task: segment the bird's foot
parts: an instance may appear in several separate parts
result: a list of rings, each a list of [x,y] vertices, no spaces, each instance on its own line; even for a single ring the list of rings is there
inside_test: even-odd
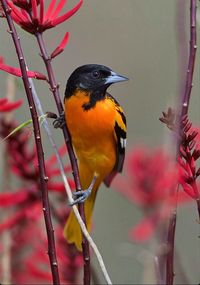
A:
[[[79,191],[73,192],[73,197],[75,198],[74,201],[69,203],[70,206],[72,206],[76,204],[83,203],[86,201],[86,200],[90,195],[92,191],[92,190],[97,178],[98,177],[94,176],[91,183],[87,189]]]
[[[65,121],[64,110],[63,113],[53,121],[53,124],[54,128],[61,128],[62,129],[63,128],[65,124]]]

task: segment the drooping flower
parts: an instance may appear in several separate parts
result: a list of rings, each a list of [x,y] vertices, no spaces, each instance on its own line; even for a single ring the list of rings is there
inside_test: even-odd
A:
[[[45,12],[45,1],[43,0],[38,1],[34,0],[29,1],[19,0],[14,0],[12,1],[8,1],[8,4],[12,10],[12,16],[15,22],[21,26],[25,30],[30,33],[34,34],[38,32],[42,32],[46,30],[54,27],[62,23],[67,20],[71,17],[78,11],[82,4],[84,0],[80,0],[71,10],[63,12],[60,16],[61,11],[62,12],[67,1],[65,0],[60,0],[56,6],[56,0],[51,0]]]

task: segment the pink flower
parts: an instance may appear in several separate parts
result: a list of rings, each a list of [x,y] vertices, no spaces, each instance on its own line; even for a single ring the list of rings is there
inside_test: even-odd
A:
[[[63,10],[67,0],[60,0],[56,6],[56,0],[51,0],[45,12],[45,1],[43,0],[38,1],[36,0],[27,1],[23,0],[14,0],[12,1],[8,1],[8,4],[12,10],[12,16],[15,22],[28,32],[34,34],[38,32],[42,32],[46,30],[54,27],[62,23],[67,20],[71,17],[78,11],[82,4],[84,0],[79,0],[78,4],[77,4],[70,10],[60,15],[61,11]],[[15,7],[18,6],[19,8]]]

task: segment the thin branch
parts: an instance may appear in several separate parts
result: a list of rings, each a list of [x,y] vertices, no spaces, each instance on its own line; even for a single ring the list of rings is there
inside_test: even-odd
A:
[[[51,62],[51,59],[47,52],[43,38],[42,33],[38,32],[35,35],[37,39],[40,49],[41,55],[45,64],[47,72],[51,91],[52,91],[59,115],[63,115],[63,108],[59,91],[59,87],[56,81],[53,70]],[[81,191],[81,186],[78,169],[76,156],[75,156],[66,124],[63,129],[63,133],[66,144],[68,151],[71,164],[73,172],[74,179],[77,191]],[[82,234],[82,243],[84,266],[84,284],[86,285],[90,284],[91,275],[90,270],[90,257],[89,246],[88,242],[83,233]],[[82,203],[78,205],[79,212],[81,216],[85,224],[86,222],[84,210],[84,204]]]
[[[29,81],[32,87],[33,96],[35,103],[35,104],[38,110],[39,115],[43,117],[44,118],[43,122],[43,126],[50,142],[55,152],[62,179],[63,179],[65,189],[70,203],[74,202],[74,201],[72,197],[72,193],[65,173],[64,166],[57,147],[53,137],[44,113],[39,99],[34,86],[33,81],[30,77]],[[83,232],[89,243],[91,247],[94,251],[96,255],[98,261],[103,274],[106,282],[108,283],[106,284],[112,284],[111,280],[104,264],[103,259],[97,247],[92,239],[89,234],[85,226],[79,213],[75,204],[72,208],[77,219]]]
[[[189,58],[187,72],[186,80],[185,85],[185,89],[184,96],[183,96],[181,104],[182,104],[182,108],[181,117],[187,114],[188,113],[189,103],[191,95],[191,92],[193,84],[193,77],[195,62],[197,46],[196,25],[196,12],[197,8],[196,4],[196,0],[190,0],[190,45]]]
[[[51,268],[53,283],[57,285],[60,284],[58,269],[54,237],[54,232],[51,219],[47,185],[48,178],[45,172],[45,166],[43,150],[40,131],[40,128],[38,120],[37,112],[32,95],[31,87],[27,74],[26,66],[23,53],[20,42],[20,40],[17,34],[10,12],[12,11],[8,8],[6,0],[1,0],[3,10],[4,10],[10,31],[15,47],[19,62],[20,67],[22,72],[22,78],[28,101],[32,120],[33,122],[34,134],[37,153],[39,168],[40,180],[42,196],[43,209],[48,241],[48,252]]]
[[[181,130],[181,118],[188,113],[189,103],[191,95],[192,86],[194,69],[195,63],[196,51],[197,47],[196,42],[196,0],[190,0],[190,43],[189,56],[187,72],[185,84],[185,90],[183,95],[181,99],[180,116],[179,120],[178,125],[179,133]],[[177,207],[175,206],[173,210],[169,221],[169,225],[167,239],[168,250],[166,266],[166,284],[171,285],[173,284],[174,274],[174,243],[175,239],[176,221],[176,217]],[[177,156],[179,156],[180,142],[177,138]],[[178,194],[178,189],[174,194],[174,196]],[[180,5],[184,5],[181,3],[180,1]]]

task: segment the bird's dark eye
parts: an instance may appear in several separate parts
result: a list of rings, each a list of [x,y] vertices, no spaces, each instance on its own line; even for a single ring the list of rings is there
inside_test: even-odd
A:
[[[94,71],[92,74],[93,77],[96,78],[100,78],[100,72],[98,71]]]

